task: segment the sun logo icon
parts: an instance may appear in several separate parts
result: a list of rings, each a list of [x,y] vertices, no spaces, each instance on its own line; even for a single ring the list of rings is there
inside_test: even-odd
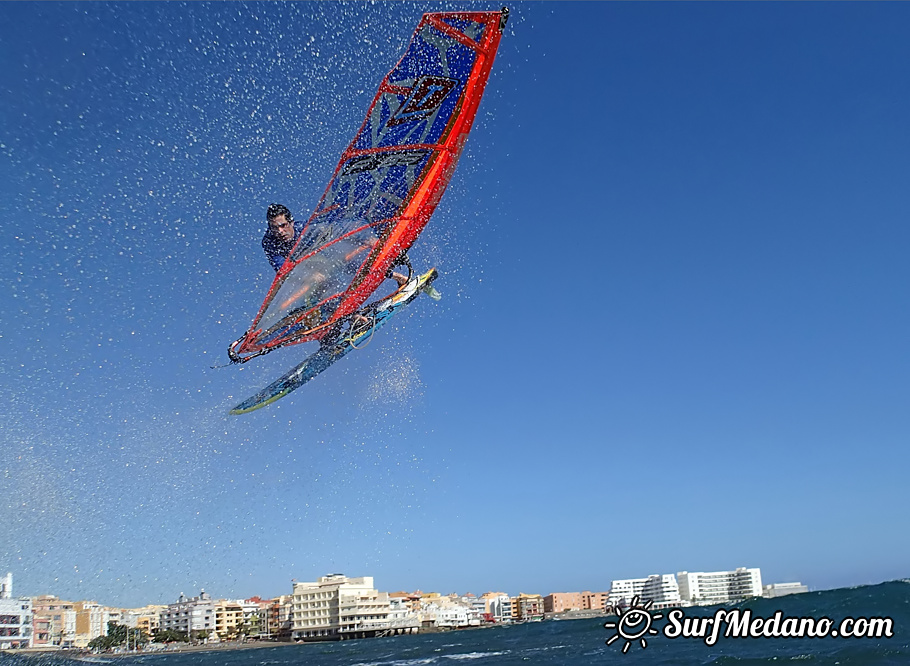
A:
[[[639,596],[634,596],[630,606],[623,609],[618,609],[619,618],[617,622],[608,622],[604,624],[604,629],[615,629],[616,633],[606,640],[606,644],[609,645],[621,638],[626,641],[622,649],[623,654],[627,653],[630,645],[637,640],[643,649],[647,647],[646,636],[651,635],[656,635],[660,633],[652,627],[653,622],[664,617],[659,613],[653,613],[649,610],[654,600],[649,600],[641,606]]]

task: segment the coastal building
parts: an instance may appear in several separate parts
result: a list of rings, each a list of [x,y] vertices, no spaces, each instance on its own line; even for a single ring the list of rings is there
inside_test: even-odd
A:
[[[471,607],[472,616],[477,619],[478,624],[481,624],[486,621],[487,603],[485,599],[470,594],[466,596],[462,597],[462,602]]]
[[[73,602],[61,600],[57,597],[52,595],[42,595],[32,598],[33,626],[32,647],[73,647],[75,643],[76,625],[76,615]]]
[[[199,596],[188,598],[181,594],[176,602],[167,606],[160,616],[160,631],[177,631],[193,637],[208,633],[214,630],[215,624],[214,602],[208,594],[202,590]]]
[[[483,620],[486,610],[486,604],[485,600],[473,594],[469,593],[460,597],[460,603],[469,608],[469,624],[474,625],[476,620],[476,624],[480,624]]]
[[[487,592],[481,597],[485,602],[485,606],[488,620],[492,622],[503,623],[508,623],[512,622],[513,613],[512,604],[512,599],[507,594],[500,592]]]
[[[461,596],[454,594],[443,596],[437,593],[428,593],[420,598],[420,606],[417,616],[420,621],[421,626],[444,628],[460,628],[472,626],[480,626],[484,620],[485,606],[483,599],[479,599],[473,595]]]
[[[484,622],[485,602],[481,599],[470,593],[460,596],[454,593],[448,596],[452,601],[453,605],[465,609],[465,616],[467,624],[462,626],[478,626]]]
[[[243,610],[242,624],[249,635],[258,635],[260,632],[260,626],[264,624],[264,619],[260,605],[257,601],[247,599],[238,602]]]
[[[538,621],[544,618],[544,604],[543,597],[538,594],[529,594],[521,593],[512,599],[513,614],[513,618],[519,621]]]
[[[419,609],[431,604],[442,605],[448,603],[449,599],[437,592],[431,592],[423,593],[421,592],[419,597],[417,600],[417,606]]]
[[[639,605],[651,602],[651,608],[666,608],[680,605],[681,601],[679,587],[676,579],[673,574],[652,574],[646,578],[613,580],[611,584],[611,589],[605,604],[615,608],[630,606],[637,597]]]
[[[592,592],[586,591],[581,593],[582,599],[582,609],[587,610],[599,610],[605,612],[609,597],[609,592]]]
[[[442,595],[437,592],[422,593],[418,603],[418,610],[417,614],[420,621],[420,626],[429,629],[435,627],[446,627],[451,628],[465,624],[467,620],[463,609],[460,610],[461,616],[452,597]]]
[[[106,635],[110,616],[108,609],[93,601],[78,601],[73,603],[73,609],[75,613],[75,634],[72,647],[79,648],[86,648],[91,640]]]
[[[752,597],[761,597],[763,591],[762,587],[760,569],[756,568],[738,568],[733,571],[703,572],[679,572],[677,576],[681,598],[697,605],[709,605],[743,600]]]
[[[245,627],[244,616],[244,609],[240,602],[225,600],[220,600],[213,604],[214,624],[214,631],[218,639],[232,639],[238,636]]]
[[[32,628],[32,600],[26,597],[16,598],[12,596],[12,573],[8,573],[6,576],[0,577],[0,649],[31,648]]]
[[[160,616],[168,607],[164,605],[149,605],[140,608],[130,609],[124,609],[122,615],[122,624],[128,627],[140,630],[149,636],[158,631],[160,624]]]
[[[280,640],[290,640],[292,632],[293,595],[281,595],[275,601],[277,605],[278,628],[276,637]]]
[[[770,598],[775,598],[788,595],[808,592],[808,587],[798,582],[792,582],[788,583],[782,583],[763,585],[763,597]]]
[[[105,607],[104,608],[107,613],[107,622],[113,622],[119,625],[126,625],[124,618],[127,613],[122,609],[119,608]],[[106,622],[105,627],[106,629]]]
[[[406,600],[400,598],[394,599],[390,598],[390,602],[389,625],[391,634],[414,634],[418,633],[421,624],[418,612],[409,606]]]
[[[418,591],[412,593],[402,592],[389,593],[390,609],[389,620],[391,632],[396,634],[409,633],[418,633],[421,622],[420,612],[422,593]]]
[[[257,635],[261,638],[277,638],[280,632],[280,626],[281,605],[280,598],[264,600],[257,596],[244,600],[244,605],[255,604],[256,610],[253,616],[255,621],[253,634]]]
[[[390,630],[389,620],[390,606],[388,593],[379,593],[373,586],[373,577],[349,578],[341,574],[332,574],[320,578],[315,582],[297,582],[293,587],[291,636],[295,640],[311,641],[322,640],[342,640],[348,638],[361,638],[387,634]]]
[[[560,593],[552,593],[544,597],[544,612],[549,615],[554,614],[567,614],[567,617],[592,617],[605,614],[609,596],[608,592],[593,593],[589,591],[582,592]]]
[[[648,577],[642,588],[641,597],[642,602],[651,601],[650,609],[657,609],[668,608],[681,605],[681,599],[679,587],[676,578],[673,574],[669,574],[659,575],[655,574]]]
[[[562,613],[568,611],[575,611],[583,609],[583,601],[581,593],[551,593],[543,598],[545,613]]]
[[[442,628],[456,628],[469,626],[468,613],[468,609],[460,604],[441,604],[437,601],[431,601],[423,606],[420,613],[421,625]]]
[[[631,605],[635,596],[642,600],[642,594],[645,585],[648,581],[648,578],[638,578],[636,579],[621,579],[612,581],[608,597],[608,604],[614,608]]]
[[[389,593],[390,602],[397,600],[399,607],[402,605],[410,610],[414,611],[419,610],[420,602],[423,593],[417,592],[411,593],[403,591]]]

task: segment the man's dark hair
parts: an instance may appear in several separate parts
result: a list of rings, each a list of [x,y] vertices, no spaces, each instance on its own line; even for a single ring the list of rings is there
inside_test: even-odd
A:
[[[269,222],[281,215],[284,215],[289,222],[293,222],[293,216],[288,208],[281,204],[272,204],[268,206],[267,213],[267,218]]]

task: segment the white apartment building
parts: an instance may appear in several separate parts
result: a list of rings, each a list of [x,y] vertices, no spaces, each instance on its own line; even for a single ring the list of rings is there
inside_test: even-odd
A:
[[[464,627],[468,626],[468,608],[459,604],[443,605],[432,602],[421,608],[420,616],[422,621],[437,627],[445,627],[449,628]]]
[[[612,580],[608,598],[608,605],[615,607],[625,605],[630,605],[635,597],[643,598],[644,585],[648,582],[648,578],[639,578],[637,579],[628,579]]]
[[[295,640],[342,640],[346,638],[359,638],[387,634],[390,630],[389,615],[391,608],[388,594],[374,589],[372,577],[349,578],[340,573],[321,577],[315,582],[296,582],[293,587],[291,636]]]
[[[161,614],[159,628],[163,631],[171,630],[181,632],[192,638],[193,632],[213,632],[215,628],[215,619],[214,602],[207,593],[201,591],[200,596],[188,598],[181,594],[177,602],[169,605]]]
[[[613,580],[609,591],[607,604],[615,608],[631,605],[637,596],[640,606],[651,600],[650,608],[654,609],[676,607],[684,605],[676,578],[673,574],[653,574],[645,578]]]
[[[763,590],[763,596],[767,598],[775,598],[792,594],[804,593],[808,592],[808,587],[798,582],[792,582],[788,583],[781,583],[764,585]]]
[[[469,621],[469,625],[473,626],[476,622],[477,626],[482,623],[484,614],[487,612],[487,602],[482,598],[471,595],[460,597],[463,604],[471,609],[468,616]]]
[[[681,606],[681,599],[679,587],[676,578],[673,574],[655,575],[648,576],[641,591],[641,600],[643,603],[649,601],[653,602],[649,608],[654,609],[677,607]]]
[[[421,623],[437,627],[456,628],[481,625],[486,606],[484,599],[479,599],[473,596],[459,597],[453,594],[446,596],[429,596],[421,600],[419,618]]]
[[[249,626],[265,626],[264,616],[265,614],[258,603],[247,600],[238,600],[237,603],[241,606],[243,613],[243,622]]]
[[[738,568],[733,571],[705,572],[679,572],[677,576],[680,594],[682,598],[698,605],[708,605],[738,601],[751,597],[762,596],[762,587],[760,569],[756,568]]]
[[[505,594],[493,595],[488,594],[483,596],[488,612],[496,623],[511,623],[513,614],[512,601],[511,597]]]
[[[23,648],[31,647],[32,627],[32,603],[30,598],[13,598],[12,593],[12,572],[0,579],[0,649]]]
[[[407,599],[402,598],[390,597],[389,626],[392,634],[401,634],[418,633],[420,625],[420,619],[416,612],[411,609]]]

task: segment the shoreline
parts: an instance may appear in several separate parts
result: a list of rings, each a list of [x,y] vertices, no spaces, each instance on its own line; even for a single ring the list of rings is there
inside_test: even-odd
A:
[[[197,645],[188,644],[154,650],[144,650],[132,652],[118,652],[88,653],[100,657],[109,658],[177,654],[191,652],[215,652],[223,650],[235,651],[242,650],[260,649],[274,647],[292,646],[298,644],[292,641],[251,641],[247,642],[229,641],[223,641],[218,643],[195,644]]]
[[[215,643],[192,644],[184,643],[165,644],[164,648],[147,650],[112,652],[97,652],[83,648],[62,648],[55,646],[43,646],[15,649],[2,649],[0,653],[24,655],[54,654],[68,657],[77,661],[87,661],[87,656],[96,659],[110,659],[128,657],[164,655],[201,652],[233,651],[316,644],[335,641],[320,641],[316,640],[300,641],[288,640],[284,641],[275,640],[271,641],[222,641]],[[452,627],[432,627],[421,628],[419,634],[433,634],[476,629],[492,628],[512,625],[494,624],[485,624],[476,626]],[[365,638],[355,640],[370,640]]]
[[[89,649],[77,648],[64,649],[56,646],[9,649],[0,650],[1,653],[26,656],[30,655],[51,654],[66,656],[75,660],[82,660],[86,657],[92,657],[102,659],[126,657],[149,656],[175,654],[190,652],[201,652],[225,650],[233,651],[299,645],[292,641],[250,641],[246,642],[228,641],[223,641],[218,643],[169,645],[160,649],[113,652],[95,652]]]

